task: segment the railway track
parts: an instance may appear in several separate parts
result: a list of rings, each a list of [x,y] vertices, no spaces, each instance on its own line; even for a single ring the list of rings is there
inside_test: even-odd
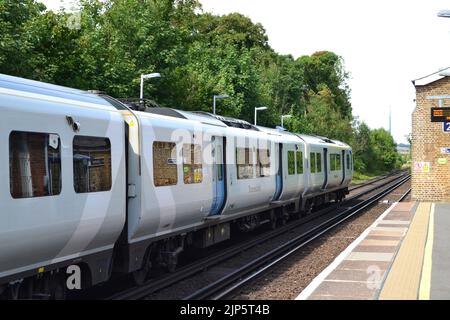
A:
[[[349,191],[351,192],[358,189],[365,187],[388,178],[392,176],[394,176],[399,173],[403,171],[402,170],[399,170],[392,172],[363,182],[358,184],[352,185],[349,187]]]
[[[335,216],[334,219],[343,218],[345,212],[350,218],[349,211],[355,211],[359,208],[359,212],[366,208],[385,195],[409,179],[409,175],[404,173],[398,173],[393,179],[388,179],[393,175],[388,175],[381,179],[376,179],[379,181],[386,179],[387,181],[346,199],[343,203],[332,205],[309,216],[293,222],[272,231],[263,234],[243,243],[226,248],[216,253],[179,268],[175,273],[165,275],[157,279],[150,279],[144,286],[130,288],[108,297],[107,300],[129,300],[142,299],[151,294],[161,290],[207,269],[262,243],[298,227],[339,209],[355,200],[358,204],[349,208],[343,208],[344,211]],[[225,288],[231,283],[236,282],[236,278],[242,278],[244,274],[248,274],[251,266],[249,264],[245,269],[243,268],[225,277],[220,281],[202,289],[186,298],[195,299],[216,298],[212,292],[212,289],[217,292]],[[372,196],[367,200],[357,201],[362,197],[379,189],[383,189],[374,196]],[[295,243],[291,241],[285,244],[284,248],[292,248]],[[321,228],[317,227],[309,232],[310,237],[316,231]],[[305,242],[307,235],[303,234],[296,238],[302,238]],[[260,258],[257,265],[261,267],[264,259]],[[367,185],[375,183],[372,179]],[[318,237],[310,238],[309,242]],[[277,248],[272,254],[281,249]],[[324,221],[319,226],[324,226]],[[329,219],[326,222],[330,223]]]
[[[271,268],[290,257],[303,247],[332,229],[340,225],[352,217],[358,214],[409,180],[410,176],[408,175],[388,187],[370,198],[321,223],[315,227],[303,233],[286,243],[274,249],[262,256],[250,262],[242,267],[201,289],[184,298],[184,300],[194,300],[207,299],[216,300],[225,298],[231,293],[240,288],[269,270]],[[403,200],[408,195],[409,191],[402,195],[399,201]]]

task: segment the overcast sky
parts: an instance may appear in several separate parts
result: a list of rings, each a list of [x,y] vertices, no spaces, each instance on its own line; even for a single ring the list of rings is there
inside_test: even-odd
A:
[[[382,0],[242,0],[200,0],[205,11],[221,14],[239,12],[262,24],[266,30],[269,38],[269,44],[279,53],[292,55],[296,58],[302,55],[308,55],[321,50],[330,50],[344,57],[346,70],[351,74],[350,86],[352,91],[353,114],[373,128],[383,127],[388,129],[389,107],[392,106],[392,132],[397,143],[406,142],[405,135],[411,132],[411,114],[415,105],[413,101],[415,93],[411,80],[427,75],[450,65],[450,18],[437,18],[437,12],[444,9],[450,9],[450,0],[414,0],[404,1]],[[49,8],[57,8],[62,0],[42,0]],[[68,0],[62,1],[70,4]]]

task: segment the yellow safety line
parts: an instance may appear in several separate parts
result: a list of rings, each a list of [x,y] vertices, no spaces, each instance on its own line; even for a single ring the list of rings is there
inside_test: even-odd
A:
[[[428,232],[425,250],[424,261],[421,278],[419,296],[419,300],[430,300],[431,279],[432,269],[432,254],[433,250],[434,230],[434,218],[435,204],[433,203],[431,207]]]
[[[418,299],[420,281],[427,235],[430,209],[430,203],[420,203],[411,222],[410,227],[392,264],[381,291],[379,297],[380,300],[390,300],[394,299],[409,300],[414,300]]]

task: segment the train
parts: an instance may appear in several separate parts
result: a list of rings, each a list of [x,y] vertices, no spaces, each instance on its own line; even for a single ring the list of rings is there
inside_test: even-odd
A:
[[[314,207],[331,201],[340,202],[348,193],[348,187],[353,175],[353,157],[351,147],[345,143],[319,136],[291,133],[280,127],[268,128],[251,124],[246,121],[205,112],[184,111],[171,108],[153,107],[140,108],[102,93],[81,90],[0,74],[0,283],[0,295],[9,299],[35,298],[64,299],[67,293],[67,280],[73,270],[79,270],[81,289],[109,281],[114,275],[129,274],[137,284],[143,284],[156,264],[171,272],[175,270],[181,253],[189,248],[204,249],[230,239],[233,230],[248,232],[264,225],[274,228],[292,218],[309,214]]]

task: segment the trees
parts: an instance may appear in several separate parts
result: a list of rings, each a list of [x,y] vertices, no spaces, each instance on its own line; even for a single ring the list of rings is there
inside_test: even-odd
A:
[[[0,0],[0,72],[11,75],[18,75],[32,78],[34,66],[33,52],[36,39],[32,35],[32,31],[29,27],[32,23],[34,19],[39,18],[45,9],[44,5],[33,0]]]
[[[400,161],[399,155],[396,149],[396,145],[390,133],[384,129],[375,129],[370,132],[370,145],[372,158],[368,163],[368,170],[374,171],[377,170],[386,171],[394,169]]]
[[[253,123],[254,107],[267,106],[268,110],[259,114],[258,124],[270,127],[279,126],[281,114],[293,115],[284,125],[292,131],[321,135],[347,142],[353,146],[355,155],[355,169],[360,170],[386,170],[394,164],[393,141],[384,131],[371,130],[363,123],[353,123],[348,76],[342,58],[333,52],[321,51],[295,59],[291,55],[279,55],[269,45],[267,35],[262,25],[253,23],[249,18],[237,13],[220,16],[202,12],[198,0],[80,0],[79,28],[72,28],[68,22],[71,18],[70,13],[45,11],[45,6],[33,0],[0,0],[0,72],[82,89],[97,89],[119,98],[138,97],[140,74],[160,71],[162,78],[145,84],[145,96],[154,99],[161,106],[190,110],[211,111],[213,94],[227,93],[231,98],[220,101],[217,110],[219,114],[240,118]]]

